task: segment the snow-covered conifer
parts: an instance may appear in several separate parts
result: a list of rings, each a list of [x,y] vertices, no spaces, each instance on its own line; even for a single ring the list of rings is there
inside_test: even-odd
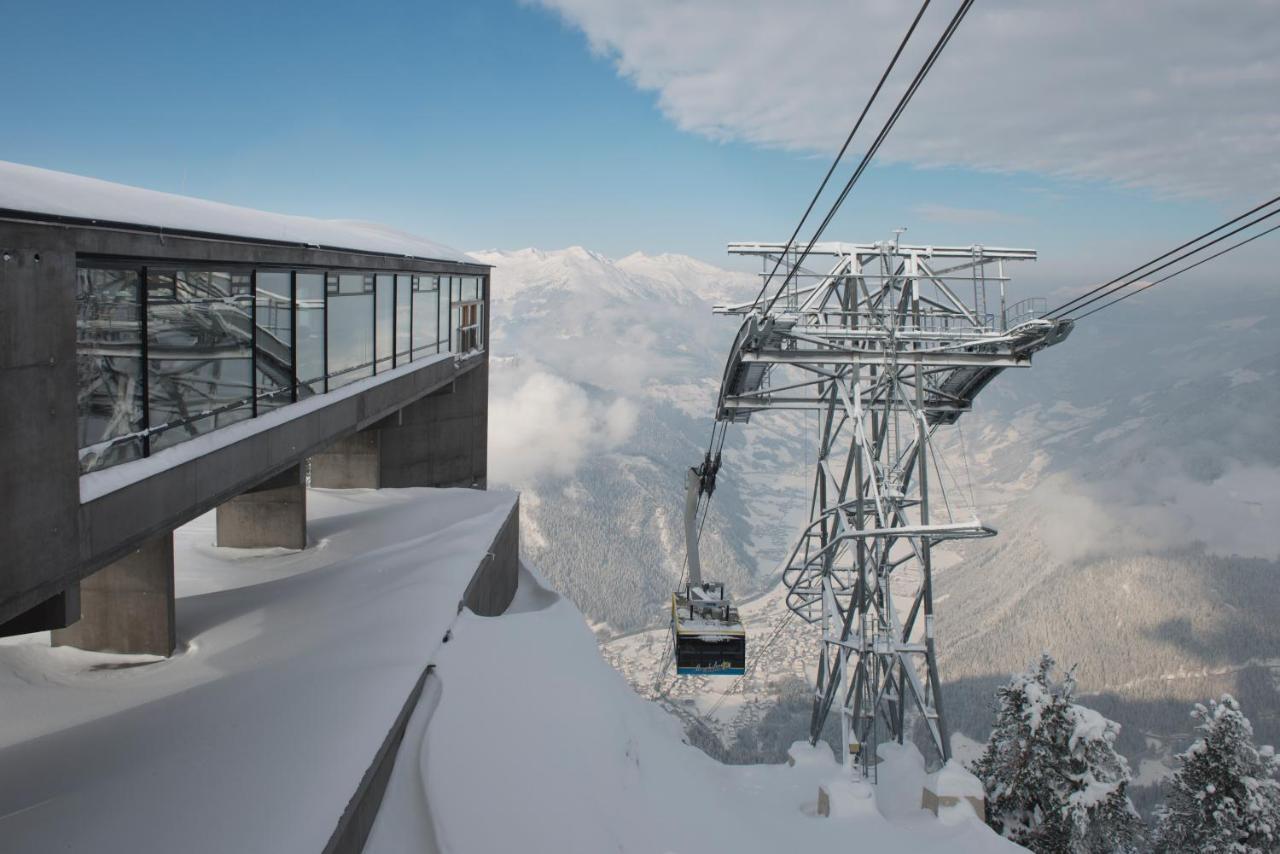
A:
[[[1130,777],[1127,762],[1113,747],[1120,727],[1098,713],[1072,702],[1076,683],[1069,672],[1059,682],[1054,679],[1055,660],[1046,652],[1028,672],[1015,676],[997,691],[997,716],[988,745],[973,771],[983,782],[987,797],[987,822],[1006,837],[1039,852],[1137,852],[1144,828],[1126,793]]]
[[[1153,837],[1157,852],[1238,852],[1242,854],[1280,851],[1280,783],[1275,779],[1280,763],[1271,747],[1255,747],[1251,725],[1232,696],[1224,695],[1220,702],[1196,706],[1191,715],[1199,721],[1197,740],[1179,757],[1180,767],[1170,782],[1164,804],[1157,811],[1157,826]]]

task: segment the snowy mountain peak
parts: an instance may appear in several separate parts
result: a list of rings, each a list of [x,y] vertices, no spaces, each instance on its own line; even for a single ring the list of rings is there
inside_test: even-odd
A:
[[[478,261],[495,266],[493,296],[498,302],[526,291],[540,289],[609,296],[616,299],[649,301],[659,299],[683,303],[695,298],[711,302],[742,297],[751,291],[755,280],[751,275],[722,269],[686,255],[666,253],[653,256],[637,251],[617,261],[580,245],[557,250],[524,249],[514,250],[482,250],[468,253]]]

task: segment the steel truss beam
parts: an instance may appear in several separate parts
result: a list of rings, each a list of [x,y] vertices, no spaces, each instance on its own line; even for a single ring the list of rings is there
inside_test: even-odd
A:
[[[809,259],[828,258],[827,273],[814,272],[773,300],[721,308],[719,312],[744,317],[721,383],[717,419],[740,422],[768,409],[818,412],[818,452],[813,474],[810,517],[782,568],[789,609],[821,630],[810,738],[816,744],[833,707],[839,710],[846,763],[871,777],[880,734],[901,742],[907,737],[910,709],[932,751],[933,767],[951,758],[938,669],[934,616],[932,547],[945,540],[991,536],[996,532],[975,520],[937,522],[930,484],[937,471],[935,433],[970,409],[974,397],[1000,370],[1030,366],[1033,353],[1065,338],[1071,324],[1027,314],[1009,322],[1004,261],[1035,259],[1031,250],[912,246],[886,242],[869,244],[819,243]],[[781,244],[730,244],[731,253],[794,261]],[[988,302],[989,283],[1000,295]]]

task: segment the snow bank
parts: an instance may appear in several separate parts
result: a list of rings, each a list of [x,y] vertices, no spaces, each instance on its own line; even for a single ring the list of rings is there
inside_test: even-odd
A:
[[[310,547],[302,551],[216,549],[212,513],[175,532],[180,652],[168,660],[48,648],[47,633],[3,640],[0,647],[0,848],[7,852],[83,851],[134,852],[321,851],[408,695],[457,615],[458,602],[516,499],[513,494],[459,489],[308,491]]]
[[[475,264],[476,260],[447,246],[378,224],[339,220],[327,220],[265,212],[216,202],[138,188],[0,160],[0,209],[95,221],[109,222],[305,245]]]
[[[428,813],[433,844],[452,852],[734,852],[738,854],[829,846],[843,849],[856,834],[860,846],[897,846],[899,850],[968,852],[1019,850],[976,821],[949,828],[919,808],[920,788],[910,793],[916,807],[897,817],[886,816],[867,798],[868,810],[838,811],[833,818],[815,818],[818,785],[833,785],[834,763],[798,746],[791,766],[723,766],[684,742],[678,720],[638,696],[603,659],[580,613],[567,601],[539,588],[522,590],[519,601],[536,604],[495,619],[463,613],[436,659],[441,695],[426,729],[402,744],[395,773],[419,778],[425,804],[398,799],[384,805],[367,849],[371,854],[419,849],[423,812]],[[526,572],[521,586],[537,585],[537,578]]]

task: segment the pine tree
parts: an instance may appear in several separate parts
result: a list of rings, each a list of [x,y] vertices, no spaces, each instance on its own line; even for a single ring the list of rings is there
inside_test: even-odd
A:
[[[1170,783],[1164,804],[1158,809],[1154,843],[1158,852],[1200,851],[1248,854],[1280,851],[1280,783],[1275,779],[1280,763],[1271,747],[1255,747],[1252,726],[1231,695],[1224,695],[1220,702],[1196,706],[1191,715],[1198,720],[1199,738],[1179,757],[1180,767]]]
[[[972,770],[982,780],[987,794],[987,822],[1002,835],[1037,852],[1136,852],[1142,840],[1143,826],[1126,793],[1130,777],[1127,762],[1113,747],[1120,727],[1098,713],[1072,702],[1076,683],[1069,672],[1059,682],[1053,679],[1055,660],[1045,652],[1037,664],[997,690],[997,718],[984,753]]]

